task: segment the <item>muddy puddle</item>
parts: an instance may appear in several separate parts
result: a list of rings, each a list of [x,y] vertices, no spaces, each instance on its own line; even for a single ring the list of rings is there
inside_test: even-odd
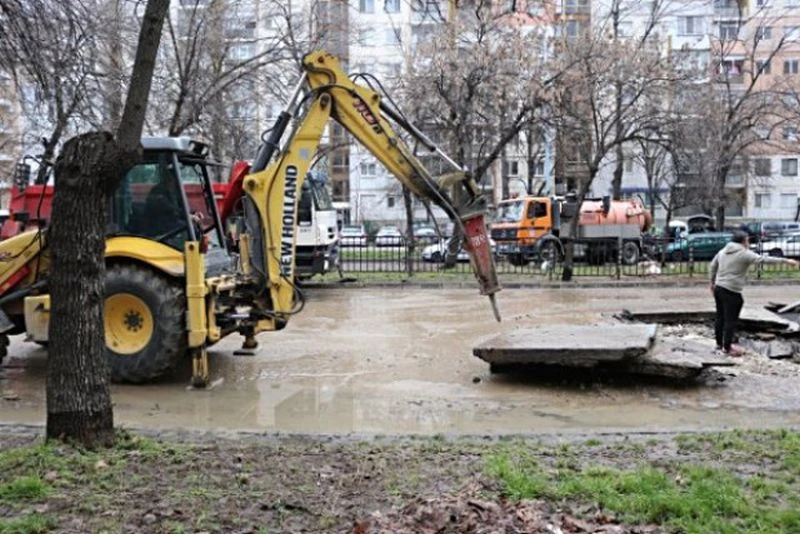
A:
[[[526,289],[505,290],[497,296],[504,322],[495,324],[487,301],[473,290],[416,289],[311,289],[306,309],[282,332],[260,336],[261,345],[255,357],[232,356],[241,341],[233,337],[215,346],[210,358],[214,385],[209,391],[189,391],[186,370],[170,381],[149,386],[113,386],[116,420],[120,425],[137,428],[177,428],[312,433],[405,434],[496,434],[542,432],[705,430],[741,426],[757,428],[800,424],[800,395],[797,384],[800,366],[790,362],[746,356],[740,364],[724,371],[727,379],[699,387],[644,383],[598,383],[582,379],[543,379],[529,373],[491,375],[487,364],[472,356],[473,346],[500,333],[550,323],[615,325],[612,315],[631,303],[657,309],[690,305],[709,306],[706,287],[681,289],[602,289],[568,290]],[[45,351],[15,338],[0,374],[0,423],[44,423],[44,387]],[[785,299],[786,287],[757,287],[745,293],[749,305]]]

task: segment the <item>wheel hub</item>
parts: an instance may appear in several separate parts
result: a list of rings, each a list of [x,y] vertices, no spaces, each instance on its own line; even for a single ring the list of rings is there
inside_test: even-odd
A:
[[[154,332],[154,324],[153,315],[147,304],[138,296],[128,293],[117,293],[106,298],[105,302],[104,317],[105,337],[107,348],[116,353],[129,355],[137,353],[148,345]]]

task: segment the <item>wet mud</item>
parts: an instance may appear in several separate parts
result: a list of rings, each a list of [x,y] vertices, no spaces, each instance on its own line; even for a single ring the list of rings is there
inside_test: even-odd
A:
[[[639,382],[594,381],[591,376],[541,377],[535,371],[492,375],[487,364],[472,355],[472,347],[498,334],[548,324],[618,324],[612,315],[630,305],[655,311],[694,305],[708,307],[710,298],[705,287],[686,288],[532,289],[503,290],[497,298],[504,321],[496,324],[486,299],[467,289],[309,289],[307,308],[282,332],[261,335],[256,356],[233,356],[242,339],[229,337],[211,351],[212,388],[203,392],[189,389],[187,368],[168,381],[146,386],[113,386],[116,422],[132,428],[179,428],[301,433],[370,434],[497,434],[550,432],[685,431],[737,427],[764,428],[800,424],[799,365],[788,360],[771,360],[752,354],[724,372],[724,380],[682,385]],[[0,372],[0,423],[43,423],[45,414],[44,375],[47,352],[16,337]],[[749,305],[763,305],[797,291],[797,286],[750,287],[745,295]],[[713,341],[700,333],[694,336],[713,350]]]

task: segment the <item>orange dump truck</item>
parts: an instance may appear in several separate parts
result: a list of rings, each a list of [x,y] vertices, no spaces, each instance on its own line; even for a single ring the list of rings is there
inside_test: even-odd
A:
[[[498,202],[496,214],[491,227],[491,236],[497,244],[499,254],[504,255],[513,265],[524,265],[532,260],[554,254],[563,255],[564,245],[568,240],[568,228],[573,217],[578,216],[578,233],[576,237],[576,252],[579,257],[584,256],[591,264],[617,260],[620,250],[623,264],[633,264],[638,262],[643,253],[642,236],[652,225],[652,216],[639,200],[612,201],[609,197],[585,200],[578,211],[574,197],[539,197],[527,196]]]

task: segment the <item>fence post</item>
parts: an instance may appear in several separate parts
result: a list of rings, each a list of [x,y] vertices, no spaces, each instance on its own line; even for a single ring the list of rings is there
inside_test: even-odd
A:
[[[694,270],[693,245],[689,245],[688,250],[688,269],[690,278],[693,276]]]
[[[617,239],[617,243],[618,249],[617,247],[616,276],[617,280],[621,279],[622,264],[623,246],[623,242],[621,234]]]

